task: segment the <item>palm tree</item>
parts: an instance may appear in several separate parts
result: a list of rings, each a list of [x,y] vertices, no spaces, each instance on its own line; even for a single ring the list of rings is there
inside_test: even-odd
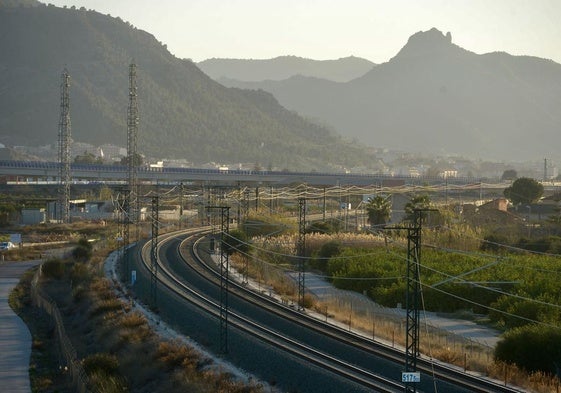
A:
[[[431,203],[429,195],[417,195],[412,197],[411,197],[410,201],[406,204],[404,208],[406,216],[405,215],[405,220],[412,222],[416,221],[415,220],[415,211],[429,208]],[[419,212],[421,221],[425,221],[428,212],[421,211]]]
[[[372,227],[386,224],[389,220],[391,216],[391,203],[390,196],[385,197],[378,195],[373,198],[369,198],[366,205],[366,209],[368,216],[368,221]]]

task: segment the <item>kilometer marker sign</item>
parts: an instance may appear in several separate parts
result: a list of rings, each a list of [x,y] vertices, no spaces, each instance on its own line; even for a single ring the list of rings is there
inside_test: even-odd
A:
[[[402,382],[407,383],[415,383],[420,382],[420,372],[402,372]]]

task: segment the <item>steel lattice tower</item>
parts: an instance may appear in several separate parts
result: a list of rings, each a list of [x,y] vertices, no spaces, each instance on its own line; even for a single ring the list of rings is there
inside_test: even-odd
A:
[[[419,330],[419,314],[420,292],[420,276],[419,272],[421,236],[421,215],[420,211],[414,211],[414,222],[412,227],[408,229],[407,279],[406,304],[407,315],[406,320],[406,351],[405,372],[417,372],[417,359],[419,355],[419,340],[418,336]],[[414,383],[406,383],[406,392],[416,392],[416,387]]]
[[[157,257],[158,244],[159,228],[159,196],[152,196],[152,202],[151,217],[152,225],[150,258],[151,264],[151,294],[154,308],[157,308],[157,274],[158,270]]]
[[[122,226],[123,246],[124,274],[125,282],[128,282],[130,271],[131,264],[130,259],[131,256],[128,248],[130,241],[129,227],[130,221],[129,215],[130,209],[130,190],[126,188],[121,192],[123,192],[122,199]]]
[[[406,319],[406,349],[405,372],[417,372],[417,360],[420,354],[419,335],[419,310],[421,298],[420,270],[421,260],[421,245],[422,223],[426,212],[437,211],[436,209],[414,209],[414,214],[413,225],[408,230],[407,280],[406,301],[407,316]],[[405,386],[405,391],[413,393],[417,391],[415,382],[410,383],[408,381]]]
[[[137,171],[138,164],[137,159],[137,139],[139,120],[137,97],[136,66],[133,61],[129,66],[129,101],[127,113],[127,152],[128,188],[131,195],[127,212],[129,222],[138,223],[139,219],[138,215],[139,211],[139,205]]]
[[[65,223],[69,222],[70,186],[71,181],[70,164],[71,125],[70,116],[70,102],[69,97],[70,77],[66,67],[62,73],[61,77],[60,96],[60,114],[58,134],[58,144],[59,178],[58,201],[58,212],[57,217],[61,222]]]
[[[229,278],[229,256],[227,250],[227,238],[229,235],[229,213],[230,207],[226,206],[207,206],[206,208],[210,215],[211,210],[219,210],[221,222],[220,237],[220,282],[221,286],[220,295],[220,351],[224,354],[228,353],[228,326],[229,304],[229,290],[228,286]]]
[[[305,282],[305,233],[306,199],[304,198],[299,198],[298,203],[299,221],[298,219],[299,227],[299,233],[297,241],[298,272],[298,310],[303,312],[304,308]]]

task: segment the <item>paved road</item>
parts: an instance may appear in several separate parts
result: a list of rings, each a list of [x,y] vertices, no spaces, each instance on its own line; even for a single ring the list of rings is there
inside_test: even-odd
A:
[[[495,347],[500,338],[500,332],[490,328],[476,324],[475,322],[453,318],[448,318],[442,317],[432,312],[421,312],[421,322],[425,322],[429,325],[455,335],[463,337],[485,345],[491,348]],[[360,307],[371,308],[375,313],[382,314],[386,314],[390,316],[398,316],[402,318],[406,318],[406,310],[394,308],[386,308],[378,305],[368,298],[355,292],[342,290],[335,288],[329,283],[320,277],[312,273],[306,273],[306,289],[321,299],[337,298],[343,301],[346,300],[353,303],[353,309],[357,310]]]
[[[29,365],[31,350],[31,335],[25,323],[13,312],[8,303],[9,294],[19,281],[21,276],[25,271],[41,262],[42,261],[31,261],[27,262],[8,262],[0,264],[0,388],[1,391],[10,393],[31,392],[29,377]]]

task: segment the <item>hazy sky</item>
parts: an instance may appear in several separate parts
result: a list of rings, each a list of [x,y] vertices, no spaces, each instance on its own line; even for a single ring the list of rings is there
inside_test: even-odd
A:
[[[413,33],[435,27],[445,33],[450,31],[455,44],[477,53],[503,51],[517,55],[529,55],[548,58],[561,64],[561,0],[44,0],[55,5],[83,7],[116,16],[152,34],[176,56],[200,61],[211,57],[264,59],[284,55],[293,55],[316,59],[333,59],[354,55],[379,63],[387,61],[397,53]]]

